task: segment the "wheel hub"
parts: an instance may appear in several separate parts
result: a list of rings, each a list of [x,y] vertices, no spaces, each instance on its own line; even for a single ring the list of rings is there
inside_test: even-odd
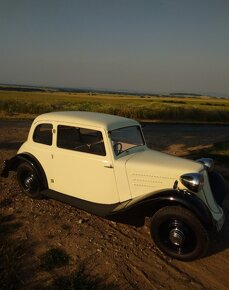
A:
[[[177,246],[181,246],[183,243],[185,239],[185,235],[182,230],[178,229],[180,228],[174,228],[176,229],[172,229],[169,234],[169,238],[172,243]]]
[[[26,190],[30,191],[33,187],[34,183],[34,180],[33,175],[28,176],[25,180],[24,183]]]

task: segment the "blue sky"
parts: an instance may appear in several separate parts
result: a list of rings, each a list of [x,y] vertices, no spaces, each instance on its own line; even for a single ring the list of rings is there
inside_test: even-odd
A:
[[[36,85],[67,87],[83,87],[150,92],[186,92],[209,93],[229,96],[229,0],[104,0],[14,0],[0,0],[0,83]]]

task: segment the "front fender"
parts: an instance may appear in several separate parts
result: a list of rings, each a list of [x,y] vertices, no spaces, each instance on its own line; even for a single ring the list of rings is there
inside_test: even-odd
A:
[[[218,206],[219,204],[222,208],[222,205],[227,193],[226,183],[225,183],[224,179],[220,173],[214,170],[210,172],[208,172],[208,176],[211,189],[212,192],[216,202],[217,202]]]
[[[126,223],[124,219],[127,219],[127,223],[136,225],[139,224],[139,226],[144,224],[145,217],[149,217],[153,215],[156,211],[165,206],[179,205],[188,209],[197,216],[200,221],[206,228],[210,230],[214,225],[211,213],[209,209],[201,199],[195,195],[184,190],[171,190],[167,191],[159,192],[148,197],[135,203],[133,199],[121,212],[112,215],[119,219],[117,220]]]

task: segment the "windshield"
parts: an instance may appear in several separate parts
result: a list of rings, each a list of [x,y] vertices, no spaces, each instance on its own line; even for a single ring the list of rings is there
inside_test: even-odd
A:
[[[110,132],[110,136],[114,150],[116,156],[125,151],[137,146],[141,146],[145,144],[144,141],[141,131],[139,126],[130,126],[132,127],[127,127],[114,130]]]

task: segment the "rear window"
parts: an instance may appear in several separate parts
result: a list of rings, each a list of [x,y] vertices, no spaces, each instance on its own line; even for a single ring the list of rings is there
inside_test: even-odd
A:
[[[39,124],[35,129],[33,136],[33,140],[34,142],[46,145],[52,145],[52,131],[53,127],[52,124]]]

